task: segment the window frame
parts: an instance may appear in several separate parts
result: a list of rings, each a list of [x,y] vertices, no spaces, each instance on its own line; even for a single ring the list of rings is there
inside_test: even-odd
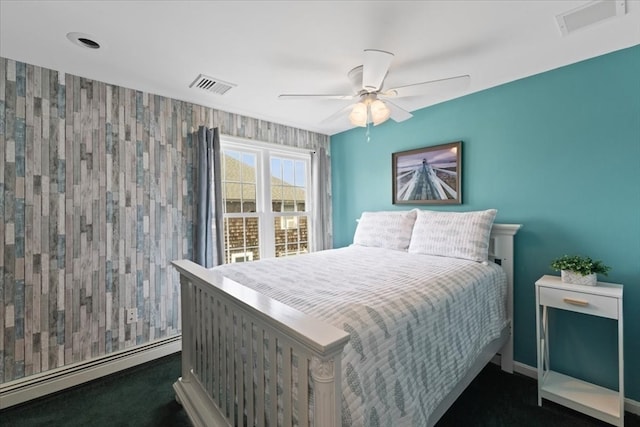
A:
[[[275,243],[275,220],[279,218],[281,222],[284,217],[307,217],[307,251],[312,252],[314,235],[312,226],[314,222],[312,205],[314,198],[314,186],[312,182],[312,150],[270,143],[226,135],[220,135],[220,152],[223,156],[225,150],[238,151],[244,153],[249,153],[256,156],[256,212],[227,213],[223,195],[223,221],[227,218],[258,218],[259,259],[271,258],[276,256]],[[274,212],[272,208],[271,183],[271,157],[278,157],[290,160],[300,160],[305,162],[305,211],[294,211]],[[226,254],[226,238],[223,243]]]

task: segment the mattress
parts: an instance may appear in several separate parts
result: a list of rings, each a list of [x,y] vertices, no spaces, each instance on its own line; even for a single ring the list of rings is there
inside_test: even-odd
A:
[[[343,426],[425,426],[430,414],[463,377],[487,344],[499,337],[507,323],[506,312],[507,278],[500,266],[459,259],[416,254],[399,251],[353,245],[348,247],[285,258],[265,259],[257,262],[222,265],[214,268],[225,276],[299,310],[349,332],[351,337],[344,350],[342,362],[343,390],[342,404]]]

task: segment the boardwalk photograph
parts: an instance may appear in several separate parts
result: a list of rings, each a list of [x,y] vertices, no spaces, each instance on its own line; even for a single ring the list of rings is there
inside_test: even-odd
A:
[[[461,204],[460,188],[461,176],[461,141],[392,154],[393,192],[393,204]]]

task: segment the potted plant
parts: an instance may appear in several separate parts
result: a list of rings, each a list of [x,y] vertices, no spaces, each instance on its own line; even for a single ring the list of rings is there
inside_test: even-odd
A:
[[[606,276],[611,267],[604,265],[602,261],[598,260],[593,260],[591,257],[574,255],[574,256],[565,255],[552,261],[551,266],[554,270],[561,272],[561,280],[565,283],[595,286],[597,283],[597,274],[601,274]]]

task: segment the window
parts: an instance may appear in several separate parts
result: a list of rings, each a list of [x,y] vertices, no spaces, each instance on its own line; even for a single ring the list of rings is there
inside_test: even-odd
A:
[[[258,260],[262,258],[288,256],[308,252],[310,239],[310,164],[311,158],[309,152],[298,149],[244,141],[227,137],[221,137],[222,190],[223,194],[225,259],[226,263]]]

